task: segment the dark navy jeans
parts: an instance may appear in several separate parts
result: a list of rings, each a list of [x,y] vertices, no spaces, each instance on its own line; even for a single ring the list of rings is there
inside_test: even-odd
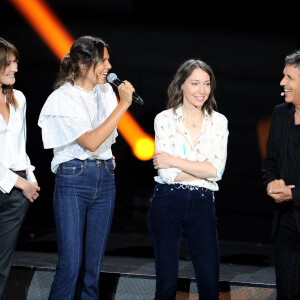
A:
[[[87,160],[83,161],[75,159],[65,163],[60,164],[57,170],[53,201],[58,245],[58,262],[54,279],[51,289],[49,299],[54,300],[70,300],[75,298],[85,300],[89,299],[98,300],[99,294],[99,282],[100,270],[110,229],[113,213],[115,197],[115,187],[113,165],[112,160]]]
[[[196,189],[192,190],[179,184],[170,185],[158,183],[155,188],[148,214],[148,225],[149,231],[153,244],[155,256],[156,280],[156,300],[174,300],[176,295],[180,246],[182,237],[186,240],[188,248],[194,268],[200,300],[214,300],[218,299],[219,269],[219,249],[217,231],[217,224],[212,191],[205,189]]]

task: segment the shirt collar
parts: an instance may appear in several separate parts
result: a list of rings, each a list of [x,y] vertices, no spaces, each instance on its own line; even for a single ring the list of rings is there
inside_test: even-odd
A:
[[[180,105],[175,111],[174,113],[173,111],[174,118],[178,120],[183,120],[182,105]],[[204,118],[205,120],[208,116],[209,118],[209,115],[207,111],[205,109],[204,114]]]

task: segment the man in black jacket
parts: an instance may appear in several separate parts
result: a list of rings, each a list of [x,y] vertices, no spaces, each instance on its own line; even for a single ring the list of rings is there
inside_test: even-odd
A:
[[[272,230],[272,235],[275,239],[275,248],[276,254],[275,265],[277,292],[277,300],[293,300],[300,299],[300,49],[287,56],[285,60],[285,67],[283,71],[283,78],[280,83],[284,90],[282,94],[285,98],[285,103],[276,106],[273,112],[271,126],[268,138],[267,147],[267,155],[263,162],[263,177],[267,192],[274,202],[274,214]]]

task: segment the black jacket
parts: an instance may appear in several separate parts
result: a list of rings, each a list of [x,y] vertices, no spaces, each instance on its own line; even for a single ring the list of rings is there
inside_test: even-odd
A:
[[[262,165],[262,169],[265,188],[268,183],[276,179],[286,179],[288,173],[291,170],[287,164],[287,151],[289,136],[294,120],[295,108],[293,104],[289,103],[283,103],[275,107],[273,112],[271,125],[267,143],[267,154]],[[296,166],[296,177],[294,181],[295,188],[292,189],[293,201],[293,207],[295,214],[298,231],[300,232],[300,154],[294,162]],[[272,230],[272,236],[274,237],[278,225],[280,210],[280,204],[274,203],[274,214]]]

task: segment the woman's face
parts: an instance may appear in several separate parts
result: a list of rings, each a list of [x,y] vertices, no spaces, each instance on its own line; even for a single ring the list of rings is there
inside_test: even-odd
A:
[[[3,66],[0,71],[0,86],[5,85],[13,85],[15,82],[15,74],[18,70],[18,64],[15,56],[13,53],[9,53],[7,58],[7,62],[6,66]]]
[[[208,73],[197,67],[185,81],[182,86],[183,96],[183,103],[186,104],[190,104],[194,106],[195,107],[201,107],[208,98],[210,94],[211,90],[210,77]]]
[[[109,54],[107,48],[104,48],[104,50],[103,59],[98,63],[95,66],[91,66],[89,70],[87,72],[85,78],[87,84],[90,85],[91,89],[92,90],[96,84],[105,84],[107,81],[107,77],[108,73],[112,66],[111,65],[109,61]]]

